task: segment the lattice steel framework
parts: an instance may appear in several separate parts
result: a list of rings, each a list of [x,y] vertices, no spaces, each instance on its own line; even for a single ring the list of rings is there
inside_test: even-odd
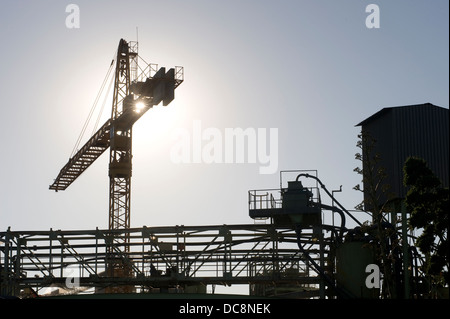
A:
[[[172,292],[206,291],[206,285],[221,285],[248,284],[252,295],[277,295],[301,297],[324,296],[325,292],[323,281],[313,269],[308,261],[298,248],[297,232],[290,228],[278,228],[273,225],[244,225],[148,227],[130,229],[67,231],[58,230],[19,232],[8,230],[0,233],[1,289],[1,295],[29,296],[46,292],[43,288],[59,287],[60,292],[73,294],[85,291],[96,292],[110,291],[121,292],[116,287],[132,287],[135,292]],[[311,229],[302,231],[300,242],[314,260],[322,265],[330,275],[334,273],[333,237],[324,238],[321,233]],[[114,276],[108,272],[108,265],[112,262],[126,265],[130,271],[130,276]],[[78,277],[79,287],[67,288],[71,277]],[[110,245],[118,237],[128,237],[128,241]],[[333,234],[335,229],[326,226],[329,233]],[[111,246],[114,251],[110,253]]]
[[[148,110],[162,101],[164,105],[168,105],[174,98],[174,91],[183,81],[184,75],[182,66],[171,69],[166,73],[164,68],[157,69],[157,64],[146,64],[141,70],[138,64],[138,42],[128,42],[121,38],[115,60],[115,72],[113,98],[111,116],[106,122],[67,163],[61,170],[50,189],[57,191],[64,190],[69,186],[101,155],[110,147],[109,168],[109,212],[108,227],[112,230],[130,228],[131,181],[132,171],[132,128],[134,123]],[[123,247],[127,253],[128,245],[121,245],[128,242],[128,235],[114,237],[112,243]],[[142,105],[138,109],[138,104]]]
[[[111,117],[112,123],[110,150],[109,171],[110,184],[109,223],[109,229],[126,229],[130,227],[130,208],[131,186],[132,164],[132,126],[125,128],[119,128],[117,124],[120,117],[124,112],[124,100],[130,93],[131,77],[131,73],[130,64],[137,65],[137,52],[131,51],[129,44],[122,39],[119,45],[116,62],[113,102]],[[115,242],[128,242],[128,236],[115,238]],[[129,249],[126,244],[124,249]]]

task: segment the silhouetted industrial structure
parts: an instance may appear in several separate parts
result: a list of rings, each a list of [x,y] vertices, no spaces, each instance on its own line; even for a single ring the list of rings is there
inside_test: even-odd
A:
[[[404,175],[403,168],[406,161],[409,157],[416,157],[424,159],[428,166],[441,181],[444,187],[448,187],[449,183],[449,110],[429,103],[410,105],[384,108],[358,124],[361,128],[362,166],[364,189],[364,206],[365,210],[372,213],[381,207],[391,221],[385,226],[401,230],[396,240],[401,240],[401,253],[399,247],[391,252],[397,265],[392,272],[397,289],[396,293],[408,299],[411,295],[411,291],[415,289],[412,278],[414,277],[412,261],[418,254],[414,244],[410,244],[408,232],[408,215],[404,200],[408,191],[404,184]],[[373,224],[378,224],[373,213]]]
[[[109,229],[130,229],[132,160],[132,128],[135,122],[154,106],[162,102],[165,107],[174,99],[174,91],[183,81],[183,68],[179,67],[166,71],[164,67],[157,70],[157,65],[145,64],[143,68],[139,70],[138,55],[138,42],[126,42],[121,38],[117,51],[116,59],[111,64],[111,69],[115,66],[114,88],[111,117],[106,122],[67,163],[61,170],[54,182],[49,186],[51,190],[60,191],[64,190],[76,180],[106,149],[110,148],[109,173],[110,182],[109,201]],[[108,270],[126,276],[131,270],[127,265],[120,263],[116,264],[112,258]],[[115,243],[124,243],[123,249],[128,250],[129,236],[126,234],[112,238]],[[110,253],[114,252],[114,247],[110,247]]]
[[[138,293],[149,295],[163,293],[207,296],[207,287],[247,284],[250,296],[294,298],[380,298],[380,286],[372,287],[366,283],[368,265],[375,266],[378,262],[374,253],[379,239],[373,232],[374,227],[362,229],[364,225],[339,203],[318,177],[317,171],[280,171],[280,188],[248,191],[248,209],[252,224],[232,225],[184,226],[130,228],[130,215],[132,139],[132,126],[147,110],[160,103],[167,105],[174,99],[174,89],[183,82],[183,68],[179,67],[167,71],[152,64],[138,65],[137,44],[121,39],[115,60],[110,67],[115,70],[113,103],[111,116],[61,170],[50,190],[63,191],[88,168],[106,149],[110,148],[109,166],[110,188],[109,229],[77,230],[15,231],[9,228],[0,234],[0,296],[28,298],[50,293],[45,288],[55,289],[49,294],[103,294],[128,296]],[[384,155],[396,191],[403,197],[400,174],[405,157],[412,155],[424,157],[448,186],[448,109],[425,105],[384,109],[359,124],[378,140],[377,146]],[[407,231],[400,232],[394,231],[385,241],[391,247],[388,253],[396,263],[397,280],[406,297],[424,295],[423,257],[407,243]],[[282,181],[283,173],[296,174],[284,187]],[[326,224],[326,214],[333,214],[332,224]],[[323,200],[327,198],[333,203],[328,206]],[[339,217],[335,226],[334,219],[336,213]],[[352,219],[352,228],[346,223]],[[328,197],[321,196],[324,191]]]
[[[356,125],[361,127],[361,131],[367,133],[375,140],[373,154],[379,153],[381,160],[378,165],[384,168],[387,176],[385,183],[391,186],[389,191],[393,193],[393,198],[404,198],[407,191],[403,184],[403,167],[407,157],[414,156],[423,158],[431,169],[441,181],[445,187],[449,187],[449,110],[429,103],[422,104],[392,107],[386,107]],[[382,201],[388,199],[382,196]]]

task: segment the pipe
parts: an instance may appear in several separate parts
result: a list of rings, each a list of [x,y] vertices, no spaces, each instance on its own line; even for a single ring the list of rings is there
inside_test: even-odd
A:
[[[324,209],[333,211],[338,213],[341,217],[340,237],[341,240],[343,237],[343,232],[346,230],[345,225],[346,219],[345,221],[345,216],[343,212],[343,211],[336,207],[323,204],[320,204],[320,207]]]
[[[347,214],[360,226],[362,226],[362,223],[360,222],[343,207],[334,197],[326,188],[324,184],[320,181],[320,179],[315,176],[306,173],[302,173],[297,176],[296,181],[301,177],[313,178],[314,179],[320,184],[321,188],[325,190],[325,191],[343,211]]]
[[[322,269],[311,257],[308,253],[303,247],[300,240],[301,231],[302,229],[300,225],[296,225],[295,232],[296,230],[297,240],[297,244],[301,252],[306,258],[313,266],[314,267],[316,272],[326,281],[327,285],[336,291],[341,297],[349,299],[354,297],[351,294],[345,291],[341,288],[337,286],[334,282]]]

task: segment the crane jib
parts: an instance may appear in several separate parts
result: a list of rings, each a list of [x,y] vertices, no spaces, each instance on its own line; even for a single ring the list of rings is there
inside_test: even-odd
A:
[[[68,163],[63,167],[52,185],[48,189],[57,191],[64,190],[90,166],[110,145],[110,138],[111,120],[107,120],[103,125],[85,144],[73,157],[69,159]]]
[[[115,130],[125,131],[131,128],[133,125],[147,110],[161,102],[166,106],[174,99],[174,89],[182,82],[175,79],[175,71],[172,67],[167,73],[164,67],[161,67],[153,78],[147,78],[145,82],[136,82],[131,85],[131,91],[134,93],[129,95],[123,100],[123,112],[114,120],[108,120],[86,143],[68,162],[61,170],[54,182],[49,188],[56,191],[64,190],[78,178],[110,145],[111,137],[111,133]],[[140,101],[144,102],[146,107],[137,113],[133,105]],[[133,98],[138,95],[137,99]]]

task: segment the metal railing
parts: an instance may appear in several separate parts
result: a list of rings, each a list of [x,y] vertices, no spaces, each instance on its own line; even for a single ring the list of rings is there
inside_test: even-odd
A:
[[[282,208],[282,204],[283,196],[287,189],[263,189],[261,190],[252,190],[248,191],[248,201],[250,210],[267,209],[275,209]],[[320,196],[318,187],[306,187],[313,195],[311,200],[316,203],[320,201]]]
[[[134,286],[142,291],[156,287],[184,287],[195,284],[216,284],[223,285],[238,284],[271,285],[275,283],[298,285],[318,285],[321,279],[316,275],[305,272],[308,267],[298,250],[295,231],[289,228],[283,229],[276,228],[272,225],[249,225],[149,227],[122,230],[48,231],[18,232],[14,231],[0,232],[0,255],[1,295],[21,295],[27,288],[39,293],[45,292],[45,288],[58,286],[64,287],[68,278],[75,268],[81,287],[94,287],[98,289],[113,285]],[[108,265],[113,261],[129,269],[128,276],[108,275]],[[302,236],[302,241],[309,244],[311,255],[318,260],[319,251],[311,233],[305,232]],[[125,235],[130,237],[129,241],[116,245],[112,238]]]
[[[268,189],[266,190],[250,190],[248,193],[249,209],[253,210],[256,209],[266,209],[281,208],[282,200],[280,196],[280,189]]]

